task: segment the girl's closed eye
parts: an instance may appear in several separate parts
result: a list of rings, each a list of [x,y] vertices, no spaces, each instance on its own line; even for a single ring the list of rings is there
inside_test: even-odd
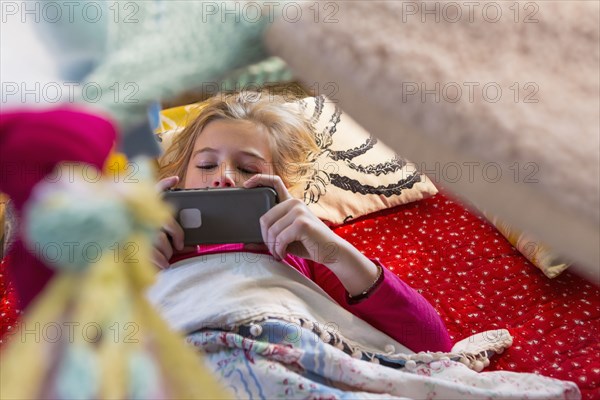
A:
[[[254,175],[260,173],[253,168],[249,168],[241,167],[239,168],[240,172],[241,172],[248,175]]]
[[[238,169],[241,173],[245,174],[250,175],[258,174],[260,172],[255,169],[256,168],[242,167],[238,167]],[[216,164],[204,164],[202,165],[198,165],[197,167],[198,169],[207,170],[212,170],[218,167],[217,166]]]

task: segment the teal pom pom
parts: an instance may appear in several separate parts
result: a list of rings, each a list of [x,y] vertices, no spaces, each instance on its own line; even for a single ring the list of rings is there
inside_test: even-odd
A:
[[[96,357],[92,349],[84,345],[74,344],[66,347],[65,351],[65,355],[60,366],[55,382],[55,397],[59,399],[79,399],[83,400],[96,398],[99,390],[99,372]]]
[[[26,239],[29,250],[37,257],[48,265],[67,270],[81,270],[91,264],[100,260],[103,255],[115,254],[115,249],[122,248],[127,244],[123,242],[130,236],[133,222],[126,207],[112,191],[102,192],[98,190],[72,190],[75,185],[91,185],[78,183],[66,186],[58,185],[43,187],[38,191],[36,201],[30,203],[24,221]]]

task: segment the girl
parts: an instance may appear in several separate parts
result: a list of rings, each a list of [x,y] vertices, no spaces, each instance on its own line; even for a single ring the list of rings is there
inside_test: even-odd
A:
[[[291,195],[301,191],[310,171],[309,155],[318,151],[308,121],[280,97],[256,93],[241,93],[217,96],[207,101],[195,120],[178,135],[161,160],[159,189],[164,190],[172,187],[191,188],[207,188],[271,186],[278,193],[279,203],[259,219],[264,245],[249,245],[235,244],[198,246],[194,248],[183,248],[183,230],[174,220],[165,226],[155,243],[154,262],[159,268],[178,267],[182,261],[190,262],[191,258],[209,254],[233,252],[269,253],[275,260],[293,268],[315,283],[345,309],[414,351],[449,351],[451,347],[449,335],[439,316],[426,300],[376,260],[369,259],[349,243],[338,236],[312,213],[303,202]],[[290,173],[290,166],[294,166],[294,174]],[[194,279],[187,274],[185,280]]]

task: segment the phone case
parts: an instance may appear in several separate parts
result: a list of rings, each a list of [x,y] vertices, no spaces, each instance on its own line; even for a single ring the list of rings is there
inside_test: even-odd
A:
[[[277,203],[277,194],[271,187],[259,187],[257,188],[187,189],[174,189],[164,193],[164,199],[175,208],[175,218],[184,230],[184,245],[235,243],[263,243],[260,227],[259,219],[263,215]]]

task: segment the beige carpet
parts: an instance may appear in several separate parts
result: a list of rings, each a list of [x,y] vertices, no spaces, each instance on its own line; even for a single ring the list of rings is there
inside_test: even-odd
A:
[[[400,154],[416,162],[434,181],[547,242],[562,254],[575,260],[580,273],[597,282],[600,275],[600,160],[600,61],[599,3],[595,1],[546,2],[428,2],[328,1],[319,3],[319,15],[313,2],[303,3],[302,18],[280,18],[267,33],[267,42],[271,51],[285,60],[306,85],[339,101],[343,109],[368,130]]]

